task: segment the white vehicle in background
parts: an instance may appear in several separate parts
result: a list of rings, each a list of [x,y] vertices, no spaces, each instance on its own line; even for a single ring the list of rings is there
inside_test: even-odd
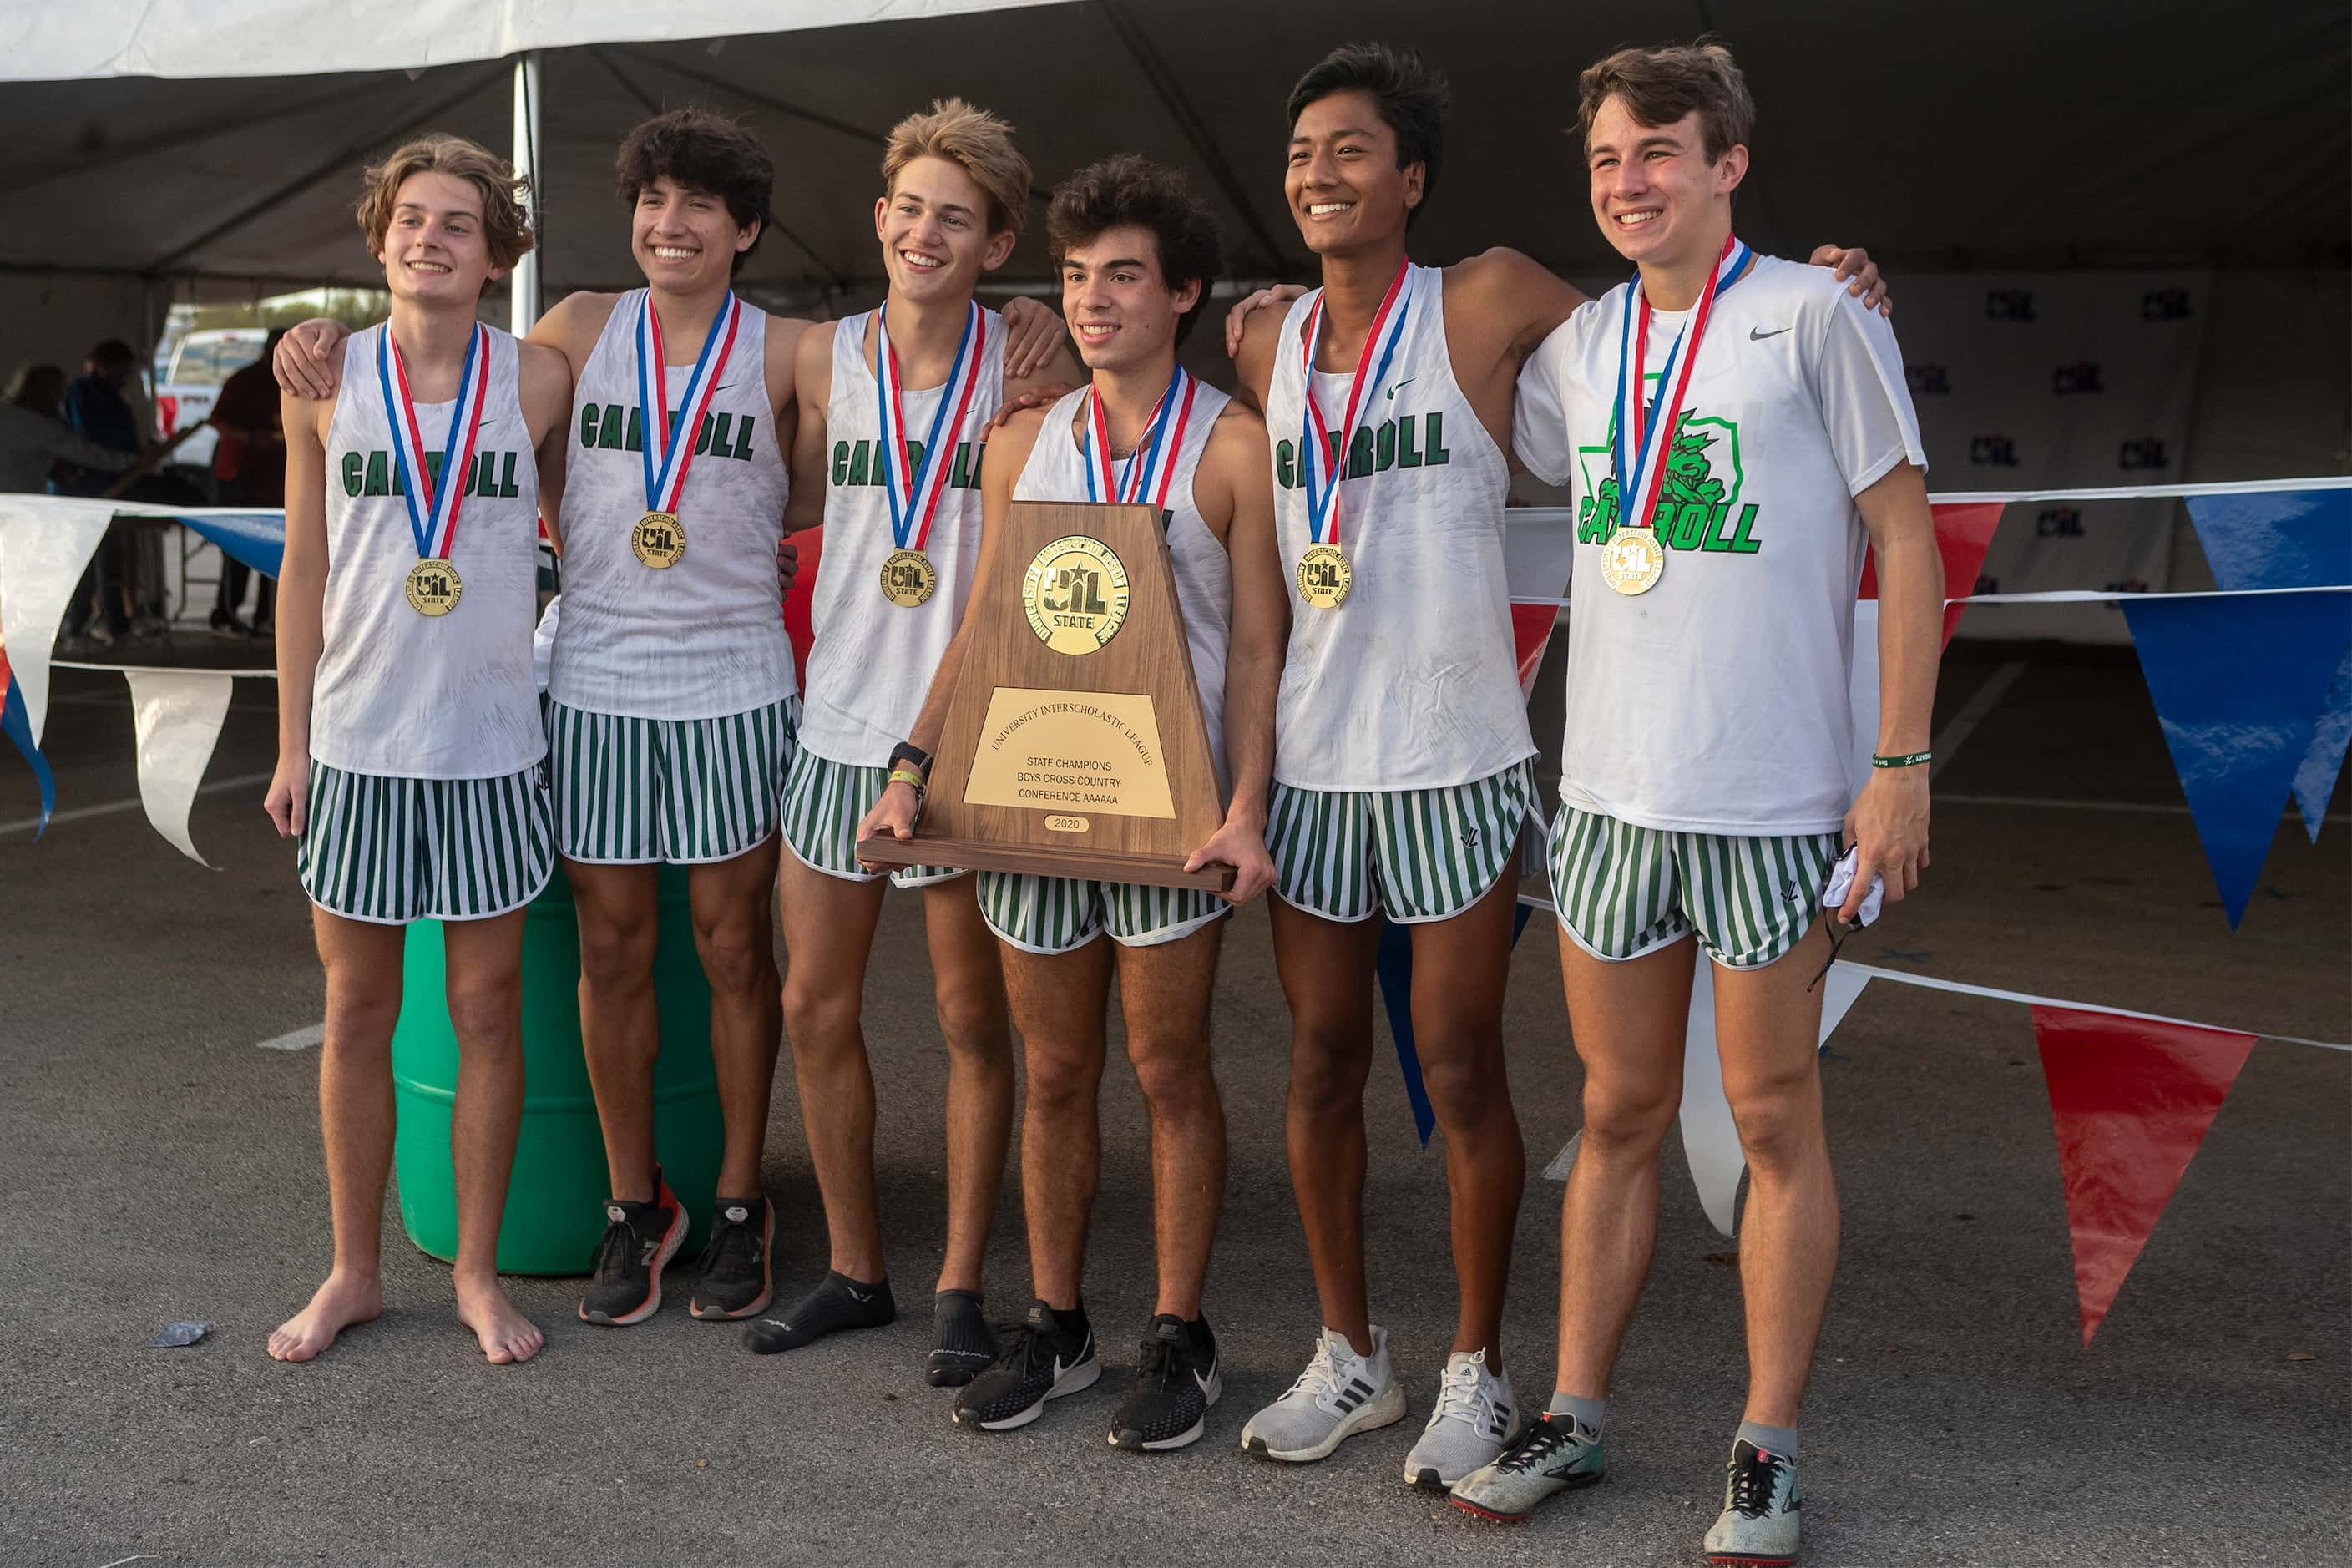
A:
[[[216,401],[220,387],[231,375],[259,359],[268,334],[265,328],[205,329],[190,332],[178,342],[155,388],[154,404],[159,438],[168,441],[178,431],[206,421]],[[171,455],[172,465],[194,467],[210,473],[217,433],[205,429],[188,438]]]

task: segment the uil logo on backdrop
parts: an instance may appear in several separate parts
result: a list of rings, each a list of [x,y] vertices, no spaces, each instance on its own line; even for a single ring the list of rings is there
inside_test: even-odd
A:
[[[2190,291],[2183,287],[2146,290],[2141,297],[2140,318],[2144,323],[2169,322],[2189,320],[2192,314]]]
[[[1951,391],[1948,366],[1942,363],[1925,363],[1906,365],[1905,370],[1908,389],[1914,396],[1948,395]]]
[[[1692,410],[1683,413],[1665,457],[1666,468],[1652,522],[1659,544],[1668,550],[1739,556],[1759,553],[1763,542],[1756,534],[1759,506],[1741,500],[1745,479],[1738,422]],[[1611,460],[1611,445],[1606,443],[1577,449],[1582,482],[1579,487],[1577,542],[1605,545],[1617,529],[1622,503]],[[1654,390],[1656,376],[1644,378]]]
[[[2006,322],[2031,322],[2038,320],[2032,292],[2025,289],[2000,289],[1989,290],[1987,298],[1987,318],[1992,321]]]
[[[2129,471],[2167,469],[2169,466],[2168,442],[2157,437],[2122,442],[2119,448],[2119,468]]]
[[[2101,366],[2097,362],[2083,361],[2056,367],[2053,374],[2053,395],[2060,396],[2103,393],[2105,389],[2101,378]]]
[[[2072,507],[2053,507],[2041,510],[2036,516],[2035,533],[2039,538],[2079,538],[2087,537],[2080,509]]]
[[[1129,605],[1129,583],[1122,563],[1108,545],[1087,535],[1068,535],[1051,541],[1035,554],[1024,576],[1023,597],[1032,632],[1055,651],[1072,656],[1091,653],[1108,644],[1122,626]]]
[[[2013,468],[2020,465],[2014,438],[2000,435],[1972,437],[1969,443],[1969,462],[1973,465]]]

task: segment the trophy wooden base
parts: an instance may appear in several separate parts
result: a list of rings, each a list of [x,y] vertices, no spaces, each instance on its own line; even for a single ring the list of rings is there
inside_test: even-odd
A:
[[[1061,878],[1082,876],[1089,879],[1221,891],[1231,889],[1236,874],[1233,868],[1216,862],[1189,873],[1158,857],[1088,851],[1083,867],[1074,867],[1068,853],[1007,843],[921,837],[903,842],[894,837],[872,837],[858,841],[855,853],[861,862],[895,868],[919,865],[943,865]]]

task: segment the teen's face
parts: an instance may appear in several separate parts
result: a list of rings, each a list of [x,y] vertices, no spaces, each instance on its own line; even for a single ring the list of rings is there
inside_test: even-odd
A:
[[[1203,283],[1196,279],[1173,290],[1161,279],[1156,237],[1146,227],[1124,226],[1109,229],[1066,253],[1062,265],[1064,314],[1076,342],[1082,360],[1092,371],[1117,371],[1143,363],[1171,349],[1178,321],[1198,301]]]
[[[967,299],[982,271],[993,270],[1008,258],[1017,237],[1010,231],[988,233],[990,202],[986,192],[961,166],[941,157],[918,157],[901,170],[889,193],[876,202],[876,226],[889,282],[900,298],[912,301]]]
[[[1672,265],[1690,260],[1694,248],[1720,241],[1717,211],[1744,176],[1748,156],[1745,146],[1732,146],[1712,165],[1706,160],[1704,129],[1696,111],[1668,126],[1644,126],[1635,121],[1622,98],[1612,96],[1598,110],[1588,140],[1587,155],[1592,210],[1602,233],[1621,254],[1638,265]]]
[[[681,185],[664,174],[640,189],[633,214],[632,250],[647,282],[676,293],[692,293],[725,283],[731,276],[734,255],[748,249],[759,237],[759,223],[738,226],[721,195]]]
[[[1422,201],[1424,170],[1421,163],[1397,167],[1397,141],[1369,92],[1349,91],[1330,94],[1307,105],[1295,124],[1289,146],[1285,194],[1307,248],[1319,255],[1347,252],[1402,232],[1408,213]]]
[[[486,240],[481,194],[467,181],[436,171],[411,174],[396,190],[392,216],[380,247],[389,290],[394,296],[425,304],[462,304],[471,310],[488,282],[503,276],[506,269],[491,264]]]

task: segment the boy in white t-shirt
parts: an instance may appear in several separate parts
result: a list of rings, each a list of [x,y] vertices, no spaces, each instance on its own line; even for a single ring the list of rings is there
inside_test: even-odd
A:
[[[1892,330],[1822,269],[1752,254],[1732,236],[1732,196],[1746,171],[1753,104],[1727,50],[1713,46],[1619,51],[1582,74],[1580,116],[1595,219],[1639,275],[1577,312],[1549,337],[1520,374],[1513,445],[1531,471],[1573,489],[1578,515],[1560,812],[1554,826],[1552,870],[1570,1021],[1586,1073],[1584,1139],[1565,1194],[1558,1390],[1546,1415],[1496,1461],[1454,1488],[1456,1506],[1487,1518],[1519,1519],[1542,1497],[1601,1477],[1601,1413],[1612,1365],[1645,1275],[1654,1232],[1659,1150],[1677,1110],[1695,938],[1713,961],[1722,1074],[1752,1178],[1741,1249],[1751,1385],[1707,1555],[1714,1563],[1793,1563],[1798,1546],[1795,1419],[1834,1266],[1838,1219],[1817,1072],[1818,979],[1831,949],[1822,895],[1843,845],[1859,847],[1853,890],[1835,917],[1851,918],[1877,874],[1899,900],[1927,864],[1927,756],[1943,593],[1919,437]],[[1883,689],[1876,771],[1857,798],[1849,791],[1850,671],[1858,574],[1869,546],[1880,566]]]

